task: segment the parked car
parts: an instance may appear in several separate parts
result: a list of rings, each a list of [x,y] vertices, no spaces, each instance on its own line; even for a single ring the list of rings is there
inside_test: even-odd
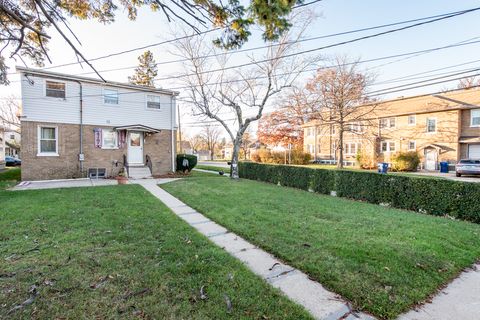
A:
[[[456,165],[456,176],[459,177],[462,175],[480,175],[480,160],[466,159],[461,159]]]
[[[5,159],[6,166],[20,166],[21,164],[21,160],[10,156],[6,156]]]

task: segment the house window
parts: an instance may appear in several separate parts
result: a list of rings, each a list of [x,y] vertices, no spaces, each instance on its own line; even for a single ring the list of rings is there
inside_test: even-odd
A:
[[[391,141],[382,141],[381,146],[381,151],[384,152],[395,152],[395,142]]]
[[[416,116],[414,115],[409,115],[408,118],[408,125],[415,125],[416,123]]]
[[[476,127],[480,126],[480,109],[474,109],[476,110],[471,110],[471,125],[472,127]]]
[[[66,98],[65,87],[65,83],[61,82],[51,81],[46,81],[46,96],[48,97],[61,98],[65,99]]]
[[[118,95],[118,90],[108,89],[104,89],[104,103],[107,104],[118,104],[119,100]]]
[[[395,117],[390,117],[392,118],[384,118],[380,119],[380,127],[383,128],[391,128],[395,127],[396,121],[395,122]]]
[[[354,123],[349,124],[349,130],[352,132],[357,133],[361,133],[362,131],[362,127],[360,123],[358,122]]]
[[[408,144],[408,150],[413,151],[411,150],[416,150],[416,141],[409,141]]]
[[[38,132],[38,155],[58,155],[58,129],[55,127],[39,127]]]
[[[432,118],[428,118],[427,121],[427,133],[432,133],[436,132],[436,119]]]
[[[118,136],[117,132],[112,130],[106,129],[102,129],[102,149],[116,149],[118,146]]]
[[[357,152],[357,143],[346,143],[344,147],[345,153],[347,155],[355,155]]]
[[[13,135],[10,135],[10,139],[13,140],[15,139],[15,135],[11,134]]]
[[[160,109],[161,105],[160,98],[160,96],[147,95],[147,108],[152,109]]]

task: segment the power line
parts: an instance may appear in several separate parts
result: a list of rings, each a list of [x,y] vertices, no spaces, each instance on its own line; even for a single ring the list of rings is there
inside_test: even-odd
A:
[[[468,13],[480,10],[480,6],[472,9],[461,11],[461,12],[437,18],[422,22],[417,23],[400,28],[392,29],[374,34],[336,43],[330,45],[324,46],[302,51],[297,52],[289,54],[276,58],[269,58],[253,62],[230,66],[218,69],[202,71],[202,72],[188,74],[184,75],[172,76],[161,78],[154,79],[156,81],[177,79],[200,74],[223,71],[231,69],[236,69],[251,65],[270,61],[275,60],[283,59],[304,54],[326,49],[339,46],[356,42],[363,40],[372,38],[416,27],[459,16]]]
[[[284,43],[280,44],[275,44],[235,50],[229,51],[226,53],[230,54],[234,54],[258,50],[281,45],[286,44],[292,44],[305,42],[328,38],[345,35],[356,33],[388,27],[409,23],[431,19],[436,18],[443,17],[454,14],[464,12],[465,10],[460,11],[425,17],[402,21],[392,23],[357,29],[341,32],[325,35],[305,38],[292,41],[288,41]],[[123,67],[100,70],[102,73],[126,70],[133,69],[137,67],[137,65],[133,66]],[[191,59],[187,58],[183,58],[181,59],[171,60],[169,61],[159,62],[155,64],[157,66],[188,61]],[[220,56],[227,54],[223,52],[222,53],[218,53],[206,55],[195,57],[195,59],[202,59]],[[86,75],[91,74],[94,72],[84,72],[77,75]]]

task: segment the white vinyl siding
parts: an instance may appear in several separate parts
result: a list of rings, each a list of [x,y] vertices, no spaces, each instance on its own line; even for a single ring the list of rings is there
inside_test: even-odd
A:
[[[58,127],[39,126],[37,135],[38,139],[38,151],[37,156],[58,156]]]
[[[118,132],[108,129],[102,129],[102,149],[117,149],[118,147]]]
[[[479,127],[480,125],[480,109],[473,109],[475,110],[471,110],[471,127]]]
[[[46,81],[45,82],[45,96],[48,97],[65,99],[66,97],[66,86],[65,82],[53,81],[48,80]]]
[[[119,101],[118,90],[110,89],[104,89],[104,102],[105,104],[109,104],[118,105],[119,103]]]
[[[140,124],[158,129],[170,130],[172,123],[172,112],[175,120],[175,98],[169,95],[160,93],[156,94],[160,99],[162,108],[154,112],[146,109],[146,96],[150,93],[143,91],[137,91],[132,89],[112,87],[107,88],[118,90],[119,101],[118,105],[104,103],[104,91],[105,87],[99,84],[82,83],[83,99],[83,121],[84,125],[105,126],[123,126]],[[31,121],[49,123],[80,124],[80,105],[79,96],[80,88],[78,83],[71,81],[65,81],[66,99],[55,99],[45,96],[45,79],[40,77],[28,76],[33,82],[32,86],[23,75],[21,86],[22,92],[22,110],[23,116],[22,121]]]

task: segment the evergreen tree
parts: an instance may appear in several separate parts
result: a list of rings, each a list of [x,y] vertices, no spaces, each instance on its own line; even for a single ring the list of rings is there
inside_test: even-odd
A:
[[[139,62],[139,66],[135,70],[135,74],[129,78],[129,82],[136,85],[154,87],[154,79],[157,75],[158,71],[155,60],[154,60],[152,52],[148,50],[138,57]]]

